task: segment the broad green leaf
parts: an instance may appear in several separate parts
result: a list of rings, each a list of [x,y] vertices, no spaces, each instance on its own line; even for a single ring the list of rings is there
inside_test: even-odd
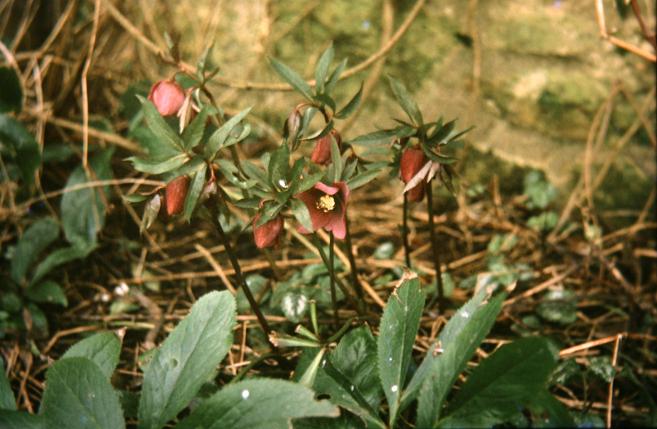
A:
[[[36,268],[30,282],[32,284],[39,282],[42,278],[56,268],[62,265],[77,259],[83,259],[95,248],[94,244],[87,247],[82,247],[74,246],[58,249],[49,254]]]
[[[313,229],[312,223],[309,211],[306,205],[301,201],[294,198],[290,200],[291,202],[291,206],[293,214],[297,221],[308,231],[312,231]]]
[[[46,428],[43,416],[31,414],[26,412],[11,410],[0,410],[0,428],[5,429],[42,429]]]
[[[40,412],[44,417],[47,429],[123,429],[125,425],[118,395],[112,387],[109,381],[94,362],[82,357],[73,357],[59,360],[47,371],[46,380],[46,387],[43,397]]]
[[[16,410],[15,399],[8,379],[5,373],[4,362],[0,357],[0,410]]]
[[[136,140],[143,149],[146,154],[145,157],[148,161],[154,164],[168,160],[170,158],[175,157],[181,154],[181,152],[178,148],[163,144],[156,134],[151,131],[146,125],[138,125],[135,129],[130,132],[129,136]]]
[[[286,429],[291,428],[291,419],[306,417],[336,417],[340,414],[338,408],[325,400],[318,401],[314,400],[314,392],[299,384],[282,380],[268,379],[252,379],[228,385],[200,404],[187,419],[182,420],[175,429]]]
[[[443,427],[486,426],[490,427],[503,422],[524,407],[545,389],[548,378],[557,365],[557,356],[547,339],[535,337],[524,338],[503,346],[477,366],[465,383],[451,401],[446,412],[446,416],[439,425]]]
[[[236,115],[232,117],[211,135],[206,146],[205,151],[206,156],[210,158],[214,158],[219,150],[225,146],[226,142],[234,128],[246,117],[253,107],[250,107],[243,110]]]
[[[432,344],[425,358],[413,377],[402,399],[402,409],[419,394],[418,413],[418,424],[422,427],[432,427],[438,422],[444,401],[447,395],[459,374],[464,370],[467,363],[490,330],[500,310],[505,294],[501,293],[491,298],[489,291],[483,289],[456,312],[448,322],[436,341]]]
[[[55,220],[50,217],[46,217],[35,222],[25,231],[17,243],[11,263],[11,277],[13,281],[19,284],[24,281],[28,270],[40,253],[56,240],[59,234],[59,226]]]
[[[103,227],[105,222],[105,202],[109,197],[109,187],[95,188],[86,188],[73,191],[67,191],[71,188],[91,181],[102,180],[110,180],[112,176],[110,161],[113,153],[112,148],[101,152],[92,157],[89,162],[89,167],[94,173],[93,177],[87,178],[84,169],[80,166],[74,170],[67,182],[61,202],[61,211],[63,227],[66,238],[71,244],[85,249],[96,243],[96,236]]]
[[[189,150],[193,148],[199,144],[204,134],[206,122],[208,115],[208,108],[204,107],[192,121],[184,130],[182,136],[183,143],[185,148]]]
[[[53,281],[44,281],[44,282],[31,285],[25,290],[26,297],[35,302],[40,303],[46,303],[57,304],[66,307],[69,305],[65,294],[60,285]]]
[[[323,53],[319,59],[316,65],[315,70],[316,90],[316,94],[320,94],[324,92],[324,86],[330,64],[332,63],[334,56],[334,48],[332,42],[327,49]]]
[[[405,383],[406,374],[412,357],[412,349],[419,326],[425,300],[424,294],[420,289],[420,283],[418,278],[404,280],[395,290],[388,300],[380,324],[380,331],[377,344],[378,367],[380,380],[390,409],[389,425],[393,428],[398,414],[401,396]]]
[[[269,163],[268,174],[268,178],[271,183],[284,188],[289,186],[287,179],[289,168],[289,162],[290,152],[287,144],[284,143],[272,152],[271,159]]]
[[[183,219],[189,221],[198,201],[206,181],[206,176],[207,164],[202,164],[200,169],[195,174],[193,178],[184,202]]]
[[[78,342],[69,348],[60,359],[76,357],[83,357],[88,359],[95,363],[108,380],[110,379],[119,361],[121,346],[121,342],[117,336],[111,332],[100,332],[86,338]]]
[[[155,353],[144,373],[144,379],[139,407],[139,429],[159,429],[178,414],[194,398],[201,386],[211,378],[228,351],[232,342],[232,329],[236,322],[235,301],[228,291],[208,293],[195,303],[190,313],[174,330]]]
[[[142,108],[144,113],[144,117],[149,128],[162,144],[167,146],[177,152],[183,152],[184,148],[184,144],[182,139],[167,123],[162,116],[161,116],[152,102],[139,97],[142,102]]]
[[[11,117],[4,114],[0,114],[0,142],[5,144],[12,149],[12,155],[20,171],[23,182],[28,186],[32,185],[34,178],[34,174],[41,164],[41,155],[39,146],[35,139],[25,128],[22,124]]]
[[[19,79],[14,69],[7,67],[0,67],[0,113],[12,111],[19,113],[22,107],[23,94]]]
[[[319,371],[314,386],[317,393],[329,395],[331,402],[344,408],[366,420],[374,427],[385,427],[384,423],[378,418],[377,411],[382,395],[377,368],[377,354],[376,341],[368,327],[362,326],[351,331],[342,338],[335,350],[330,353],[327,364]]]
[[[403,84],[395,78],[388,76],[388,78],[392,91],[401,107],[407,114],[415,126],[421,126],[423,123],[422,115],[416,102],[412,98],[410,94]]]
[[[577,426],[574,420],[566,406],[558,400],[546,389],[541,392],[528,399],[531,401],[529,407],[533,415],[542,414],[545,418],[539,427],[551,427],[555,428],[572,427],[576,427]]]
[[[362,82],[358,91],[348,103],[339,111],[335,115],[336,118],[343,119],[347,117],[353,113],[357,109],[360,104],[362,96],[363,88]]]
[[[189,155],[181,153],[162,161],[156,161],[143,159],[135,156],[127,158],[128,161],[132,162],[134,168],[138,171],[150,174],[162,174],[177,169],[189,161]]]
[[[25,306],[25,310],[27,310],[27,313],[31,322],[31,333],[35,338],[39,339],[43,339],[49,336],[49,325],[48,320],[44,312],[40,308],[39,306],[32,302],[28,302]]]
[[[276,72],[295,89],[307,99],[312,101],[312,90],[310,86],[297,72],[281,62],[273,58],[270,58],[271,64]]]

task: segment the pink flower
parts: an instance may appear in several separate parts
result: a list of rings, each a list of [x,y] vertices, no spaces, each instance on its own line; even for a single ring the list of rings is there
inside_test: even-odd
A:
[[[312,188],[295,196],[307,206],[314,231],[323,228],[327,231],[332,231],[335,237],[339,239],[344,239],[346,232],[346,208],[350,192],[345,182],[337,182],[330,186],[320,182]],[[308,233],[304,228],[301,232]]]
[[[183,175],[174,179],[167,184],[165,190],[166,211],[169,216],[173,216],[183,211],[184,203],[186,197],[190,180],[189,176]]]
[[[280,234],[283,229],[283,218],[279,216],[257,227],[257,225],[261,217],[258,213],[253,220],[253,231],[255,244],[260,249],[270,247],[278,243],[278,239]]]
[[[330,163],[331,159],[331,151],[332,141],[335,140],[339,148],[341,144],[341,138],[339,134],[336,130],[331,130],[328,134],[323,136],[316,140],[316,144],[314,148],[310,158],[313,163],[321,165],[326,165]]]
[[[181,108],[185,100],[185,93],[181,86],[172,80],[163,80],[158,82],[157,82],[152,86],[148,96],[148,99],[154,104],[158,111],[163,116],[168,116],[175,115]]]
[[[424,153],[421,149],[407,148],[402,153],[400,161],[400,171],[401,179],[404,183],[408,183],[422,168],[426,164],[427,159]],[[408,191],[407,196],[408,200],[412,202],[420,201],[424,198],[425,185],[425,181],[422,181]]]

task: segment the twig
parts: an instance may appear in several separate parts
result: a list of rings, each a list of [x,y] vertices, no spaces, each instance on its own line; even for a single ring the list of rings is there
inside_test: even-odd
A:
[[[607,408],[606,421],[606,426],[611,429],[612,425],[612,416],[613,394],[613,389],[615,374],[612,374],[611,379],[609,383],[608,390]],[[619,350],[620,342],[622,338],[622,334],[617,334],[615,338],[614,350],[613,350],[611,366],[615,369],[617,362],[618,354]]]

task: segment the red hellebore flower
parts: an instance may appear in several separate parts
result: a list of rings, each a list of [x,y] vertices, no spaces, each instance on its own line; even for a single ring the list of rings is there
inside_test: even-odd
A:
[[[171,180],[166,186],[165,195],[167,215],[172,216],[178,214],[183,210],[184,203],[187,193],[190,180],[189,176],[183,175]]]
[[[402,153],[400,161],[400,171],[401,179],[404,183],[408,183],[422,168],[426,164],[427,159],[424,153],[421,149],[407,148]],[[425,181],[422,181],[407,192],[407,199],[412,202],[420,201],[424,198],[425,185]]]
[[[163,116],[168,116],[175,115],[181,108],[185,100],[185,93],[181,86],[172,80],[163,80],[158,82],[157,82],[152,86],[148,96],[148,99],[154,104],[158,111]]]
[[[320,182],[312,188],[295,196],[307,206],[314,231],[323,228],[327,231],[332,231],[335,237],[339,239],[344,239],[346,232],[346,208],[350,192],[348,187],[345,182],[337,182],[330,186]],[[309,232],[304,230],[302,232]]]
[[[278,243],[278,239],[280,234],[283,229],[283,218],[279,216],[259,226],[257,226],[260,219],[261,215],[257,213],[253,221],[253,231],[255,244],[259,249],[270,247]]]
[[[329,133],[323,136],[316,140],[316,144],[314,148],[310,158],[313,163],[321,165],[326,165],[330,163],[331,159],[331,149],[332,141],[335,140],[339,148],[341,144],[341,138],[339,134],[336,130],[331,130]]]

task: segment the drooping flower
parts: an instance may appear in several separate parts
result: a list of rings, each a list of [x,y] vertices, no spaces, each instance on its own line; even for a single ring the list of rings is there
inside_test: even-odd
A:
[[[185,93],[182,87],[173,80],[164,80],[157,82],[151,87],[148,98],[155,106],[159,113],[163,116],[168,116],[175,115],[182,107],[185,101]]]
[[[166,186],[165,195],[167,215],[172,216],[181,213],[183,209],[185,200],[187,193],[190,180],[189,176],[183,175],[171,180]]]
[[[336,182],[332,186],[319,182],[312,188],[295,196],[304,203],[308,209],[314,231],[322,228],[333,233],[337,239],[344,239],[346,232],[346,209],[350,192],[346,182]],[[306,233],[310,232],[302,228],[302,232]]]
[[[341,138],[339,133],[334,129],[330,131],[330,132],[316,140],[316,143],[310,158],[313,163],[321,165],[326,165],[330,163],[331,159],[331,151],[332,141],[335,141],[339,148],[341,144]]]
[[[411,148],[407,148],[402,153],[400,161],[400,175],[403,182],[407,184],[414,178],[427,163],[427,159],[424,153],[421,149]],[[407,197],[409,201],[414,202],[421,201],[424,196],[425,188],[426,184],[424,180],[420,180],[415,186],[407,191]]]
[[[280,215],[270,220],[259,226],[257,225],[262,215],[257,214],[253,221],[253,232],[255,244],[260,249],[270,247],[278,243],[278,240],[284,224],[283,219]]]

